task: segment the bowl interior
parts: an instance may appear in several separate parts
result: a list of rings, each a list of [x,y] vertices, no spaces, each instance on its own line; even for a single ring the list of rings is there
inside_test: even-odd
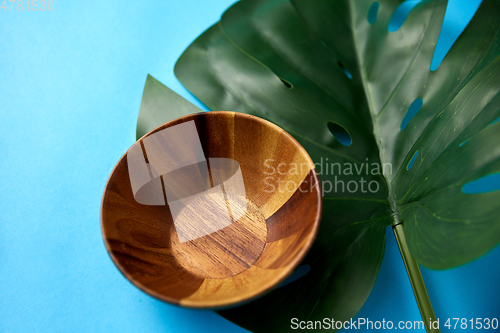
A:
[[[168,302],[190,307],[208,308],[229,306],[251,299],[274,287],[293,271],[311,245],[318,227],[321,210],[321,193],[314,165],[305,150],[288,134],[278,127],[257,117],[233,112],[206,112],[180,118],[160,126],[136,142],[119,161],[109,179],[104,193],[101,212],[103,238],[111,258],[124,275],[135,285],[151,295]]]

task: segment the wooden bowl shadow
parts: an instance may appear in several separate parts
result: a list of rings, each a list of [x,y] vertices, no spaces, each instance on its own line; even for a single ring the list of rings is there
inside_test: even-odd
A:
[[[223,308],[243,303],[271,290],[286,278],[302,260],[312,244],[318,229],[322,206],[321,190],[314,165],[304,148],[287,133],[272,123],[250,115],[232,112],[213,111],[186,116],[164,124],[138,140],[117,163],[107,183],[102,200],[101,215],[102,233],[107,250],[113,261],[126,278],[145,292],[163,301],[192,308]],[[161,136],[153,134],[175,126],[193,121],[207,162],[190,165],[175,173],[154,174],[154,163],[169,163],[161,153],[155,153],[153,148],[154,140],[162,140]],[[143,204],[151,199],[143,188],[136,190],[131,175],[137,167],[129,163],[133,152],[139,152],[144,152],[146,162],[153,166],[148,171],[157,182],[156,189],[166,201],[162,204]],[[220,190],[203,196],[193,196],[192,186]],[[217,168],[219,162],[236,161],[235,168]],[[242,176],[243,189],[231,185],[240,179],[238,175]],[[183,205],[179,210],[171,197],[177,197]],[[211,178],[196,178],[206,172],[206,167]],[[223,223],[224,215],[227,223],[215,227],[211,224]],[[211,221],[199,226],[200,221]],[[236,179],[232,184],[226,179]]]

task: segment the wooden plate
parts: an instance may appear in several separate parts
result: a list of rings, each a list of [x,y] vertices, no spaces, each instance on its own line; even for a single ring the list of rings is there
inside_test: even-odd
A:
[[[320,183],[312,161],[303,147],[281,128],[260,118],[241,113],[214,111],[186,116],[167,123],[150,132],[136,142],[119,161],[112,172],[104,192],[101,210],[101,228],[106,248],[117,267],[132,283],[150,295],[167,302],[195,308],[218,308],[231,306],[254,298],[275,287],[289,275],[303,258],[312,244],[317,232],[322,206]]]

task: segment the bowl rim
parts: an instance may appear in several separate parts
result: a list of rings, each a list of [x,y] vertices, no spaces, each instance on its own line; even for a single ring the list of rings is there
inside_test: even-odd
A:
[[[285,130],[277,125],[269,121],[259,117],[244,113],[233,111],[201,111],[173,119],[155,128],[136,140],[118,160],[112,170],[106,182],[101,200],[100,217],[101,236],[107,252],[111,260],[125,278],[133,285],[152,297],[164,302],[186,308],[220,310],[235,307],[250,302],[267,294],[273,290],[289,277],[302,261],[311,248],[317,236],[322,215],[323,205],[323,199],[321,193],[321,182],[313,161],[303,146]],[[312,166],[311,171],[317,183],[317,211],[313,222],[313,227],[304,245],[296,255],[291,260],[287,268],[278,273],[265,288],[247,297],[240,297],[236,300],[232,300],[234,297],[222,302],[218,305],[205,305],[196,303],[182,304],[181,299],[171,297],[160,293],[142,284],[130,275],[120,262],[114,255],[106,239],[105,234],[103,211],[104,202],[109,185],[111,179],[121,161],[125,158],[134,144],[148,136],[162,129],[170,127],[172,123],[181,121],[187,118],[211,115],[232,115],[235,117],[245,117],[281,132],[298,148]]]

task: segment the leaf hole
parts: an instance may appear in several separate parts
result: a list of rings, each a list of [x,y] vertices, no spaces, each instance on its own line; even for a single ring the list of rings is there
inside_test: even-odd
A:
[[[406,168],[408,170],[410,170],[414,164],[416,159],[418,155],[418,152],[420,151],[417,150],[412,157],[408,164]]]
[[[331,133],[335,138],[338,141],[343,145],[346,146],[350,146],[352,142],[351,136],[350,135],[345,128],[338,124],[333,122],[329,122],[327,125],[328,128]]]
[[[470,182],[465,184],[462,188],[462,192],[466,194],[471,194],[486,193],[500,190],[500,173],[494,173],[496,174],[491,174]]]
[[[289,277],[275,288],[279,288],[289,284],[296,281],[304,276],[311,270],[311,266],[309,265],[304,265],[297,267]]]
[[[376,22],[379,6],[379,2],[375,2],[371,4],[371,5],[368,12],[367,19],[370,24],[372,24]]]
[[[499,118],[495,120],[490,124],[492,125],[500,121],[500,118]]]
[[[422,98],[417,98],[410,106],[407,111],[405,116],[401,123],[400,127],[402,132],[406,127],[411,120],[420,110],[423,104],[423,102]]]
[[[288,88],[290,89],[293,88],[293,85],[288,81],[280,77],[279,78],[284,85]]]
[[[464,141],[458,146],[461,147],[466,143],[469,141],[467,140]]]
[[[470,0],[465,3],[458,1],[455,2],[449,1],[446,10],[441,29],[436,45],[430,67],[430,71],[436,71],[455,42],[472,19],[483,0]]]
[[[352,76],[350,72],[347,68],[342,62],[338,61],[338,64],[340,67],[344,72],[346,76],[350,79],[352,79]]]
[[[394,12],[389,22],[388,29],[389,32],[395,32],[400,29],[406,20],[410,13],[422,0],[407,0],[400,4]]]

